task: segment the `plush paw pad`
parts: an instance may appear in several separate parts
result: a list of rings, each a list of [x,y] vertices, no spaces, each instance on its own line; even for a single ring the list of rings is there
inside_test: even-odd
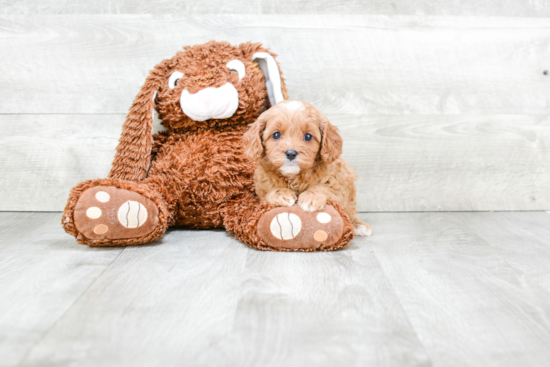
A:
[[[85,237],[92,240],[107,239],[120,239],[141,237],[153,231],[158,226],[158,208],[152,201],[137,193],[131,191],[108,186],[98,186],[86,190],[79,199],[74,209],[74,219],[77,230]]]
[[[310,248],[319,249],[332,246],[339,240],[343,232],[343,222],[341,216],[331,205],[327,205],[321,212],[309,212],[303,211],[297,204],[291,207],[281,207],[273,209],[263,214],[258,223],[258,234],[264,241],[268,245],[274,248],[287,249],[308,249]]]
[[[146,223],[147,217],[147,209],[139,202],[130,200],[121,205],[118,211],[118,219],[121,224],[126,228],[137,228]]]
[[[275,216],[271,222],[270,229],[273,236],[281,240],[286,240],[294,238],[298,235],[301,229],[301,220],[297,215],[289,213],[282,213]]]

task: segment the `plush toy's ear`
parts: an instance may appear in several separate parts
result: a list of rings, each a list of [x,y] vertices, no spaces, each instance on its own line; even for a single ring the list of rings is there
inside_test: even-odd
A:
[[[336,126],[329,122],[327,118],[322,114],[318,111],[316,111],[317,118],[319,119],[320,125],[321,134],[322,134],[321,140],[321,144],[320,155],[322,160],[328,164],[334,162],[342,153],[343,141],[340,135]]]
[[[161,79],[160,70],[157,68],[150,73],[140,91],[134,100],[125,121],[116,151],[109,177],[139,182],[145,178],[147,174],[151,160],[153,117],[156,95],[160,87]]]
[[[268,110],[260,115],[258,119],[253,123],[248,131],[244,134],[243,139],[243,144],[245,148],[245,152],[250,161],[256,162],[262,158],[264,150],[262,139],[262,135],[265,129],[267,118]]]
[[[277,63],[273,55],[268,52],[255,52],[252,59],[257,63],[260,69],[263,73],[266,81],[266,85],[270,104],[272,106],[288,98],[286,95],[286,88]]]

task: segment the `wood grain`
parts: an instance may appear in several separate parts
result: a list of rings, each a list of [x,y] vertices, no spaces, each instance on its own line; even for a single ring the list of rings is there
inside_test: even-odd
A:
[[[293,366],[316,365],[429,366],[428,357],[410,326],[390,285],[386,280],[366,240],[355,241],[348,251],[309,254],[260,252],[248,248],[222,231],[206,231],[172,230],[157,245],[128,247],[34,348],[20,366],[69,365],[89,366],[106,365],[127,366],[174,365],[225,366]]]
[[[125,113],[151,68],[163,59],[173,56],[182,46],[201,43],[214,39],[238,43],[251,40],[260,41],[277,52],[288,83],[291,98],[307,100],[328,113],[370,114],[548,114],[550,104],[550,76],[544,75],[550,55],[547,45],[550,23],[544,18],[445,17],[360,15],[69,15],[7,16],[0,19],[0,48],[10,51],[0,53],[1,97],[0,113]]]
[[[550,147],[545,142],[550,141],[550,121],[547,116],[495,115],[469,116],[432,116],[338,115],[327,114],[328,118],[340,128],[344,141],[344,158],[355,167],[358,174],[358,207],[360,211],[456,211],[479,210],[550,210]],[[0,138],[1,151],[0,210],[54,211],[64,208],[70,189],[76,184],[86,179],[105,177],[109,170],[124,119],[122,115],[0,115],[0,126],[3,132]]]
[[[544,210],[550,207],[550,148],[546,142],[550,140],[550,119],[546,116],[512,116],[508,115],[480,116],[355,116],[336,115],[330,119],[341,129],[344,140],[344,157],[355,167],[358,174],[358,207],[360,211],[452,211],[507,210]]]
[[[0,169],[2,173],[0,177],[0,210],[43,211],[56,211],[63,210],[71,188],[77,183],[87,179],[107,177],[124,120],[125,115],[0,115],[0,125],[3,131],[0,137],[0,144],[3,148],[0,152]]]
[[[99,250],[77,245],[74,239],[63,232],[60,223],[60,213],[0,213],[0,366],[16,366],[32,348],[56,323],[73,305],[78,299],[121,252],[122,248],[103,249]]]
[[[376,235],[372,237],[372,246],[412,325],[435,366],[541,366],[550,364],[550,283],[546,264],[550,261],[548,243],[550,216],[545,213],[429,213],[407,214],[391,214],[369,215]]]
[[[331,253],[273,253],[251,250],[222,231],[172,230],[154,244],[133,247],[92,249],[75,244],[74,239],[61,231],[58,213],[0,213],[0,366],[184,366],[338,366],[544,366],[550,364],[550,276],[546,268],[550,260],[550,214],[543,212],[508,213],[363,213],[362,219],[374,226],[374,237],[354,239],[346,249]]]
[[[346,0],[318,0],[314,2],[306,0],[281,0],[276,2],[268,0],[253,1],[247,0],[212,0],[190,1],[158,0],[154,2],[142,0],[98,0],[93,2],[62,0],[20,0],[16,1],[2,0],[0,4],[0,14],[163,14],[181,13],[188,14],[209,13],[232,14],[264,14],[268,13],[289,14],[374,14],[397,15],[505,16],[518,17],[522,16],[539,17],[545,17],[550,15],[550,4],[546,1],[526,0],[450,0],[442,2],[422,0],[376,1]]]

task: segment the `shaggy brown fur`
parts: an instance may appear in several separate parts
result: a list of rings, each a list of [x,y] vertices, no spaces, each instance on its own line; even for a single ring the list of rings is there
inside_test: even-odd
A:
[[[275,206],[260,202],[255,193],[253,176],[254,164],[247,159],[242,143],[242,137],[251,123],[266,109],[270,107],[264,75],[252,58],[256,52],[266,52],[276,56],[259,44],[245,43],[236,47],[224,42],[213,42],[186,48],[171,59],[162,61],[150,73],[132,105],[122,130],[120,141],[108,179],[86,181],[73,188],[63,215],[62,223],[66,231],[76,237],[78,242],[93,246],[114,246],[146,243],[162,236],[167,227],[177,225],[195,228],[225,228],[248,245],[263,250],[289,250],[269,247],[257,233],[257,224],[260,217]],[[154,231],[143,237],[112,240],[90,240],[79,233],[74,218],[74,207],[84,191],[95,186],[112,186],[139,193],[154,202],[159,207],[159,225]],[[230,82],[238,92],[239,108],[230,118],[195,121],[184,114],[180,105],[180,97],[184,88],[191,94],[207,88],[215,88]],[[345,246],[354,235],[349,219],[338,203],[334,203],[344,222],[344,233],[338,242],[325,250],[332,250]],[[153,124],[152,116],[153,108],[157,109],[167,131],[151,136]],[[240,81],[237,74],[225,67],[230,60],[240,60],[245,66],[246,74]],[[169,88],[168,81],[174,71],[183,72],[182,76],[174,88]],[[288,98],[281,72],[281,87],[284,98]]]
[[[356,192],[355,183],[357,176],[352,168],[340,157],[343,143],[337,128],[309,103],[300,101],[284,101],[263,113],[245,135],[244,140],[247,153],[250,159],[259,162],[255,174],[256,191],[261,200],[279,206],[292,206],[297,201],[303,210],[311,212],[323,210],[328,200],[336,200],[344,206],[358,235],[372,235],[371,227],[360,220],[356,210]],[[289,151],[295,154],[295,158],[288,158]]]

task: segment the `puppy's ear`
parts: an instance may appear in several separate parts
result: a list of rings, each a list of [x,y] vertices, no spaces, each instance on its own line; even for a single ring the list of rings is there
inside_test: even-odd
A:
[[[245,152],[248,158],[253,162],[258,161],[263,157],[264,152],[264,148],[262,140],[262,135],[265,129],[267,121],[267,111],[260,115],[258,119],[253,123],[248,131],[244,134],[243,139],[243,143],[245,148]]]
[[[156,95],[162,84],[164,78],[167,61],[165,60],[155,67],[149,74],[144,84],[132,104],[124,124],[110,172],[108,177],[121,179],[138,182],[146,178],[151,160],[153,117]]]
[[[321,136],[321,145],[320,154],[321,158],[325,163],[329,164],[335,161],[342,153],[343,141],[340,135],[336,126],[329,122],[327,118],[322,114],[318,111],[316,111],[316,115],[319,120],[320,124]]]

